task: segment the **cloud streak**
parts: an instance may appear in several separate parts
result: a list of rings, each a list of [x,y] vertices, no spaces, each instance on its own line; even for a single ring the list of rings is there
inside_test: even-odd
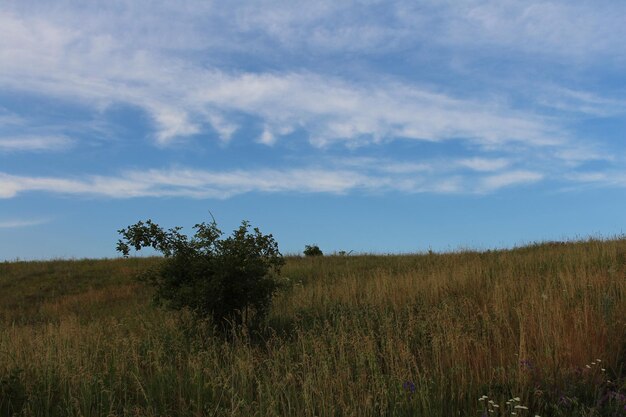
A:
[[[3,91],[77,103],[98,115],[115,103],[138,107],[149,116],[154,144],[163,150],[193,136],[213,134],[225,145],[241,134],[280,152],[284,141],[307,141],[320,153],[344,145],[352,150],[399,141],[418,141],[443,150],[447,143],[459,144],[466,156],[450,161],[431,161],[389,160],[372,169],[361,166],[311,166],[250,170],[232,169],[220,172],[198,169],[131,171],[115,176],[59,177],[0,175],[0,197],[9,198],[24,192],[34,191],[119,198],[146,196],[175,196],[223,198],[248,192],[311,192],[344,193],[355,190],[374,191],[481,193],[538,182],[550,177],[564,178],[567,171],[590,161],[612,161],[611,153],[577,136],[571,128],[572,119],[587,117],[613,117],[626,112],[626,102],[599,92],[537,80],[530,92],[516,93],[520,85],[510,80],[507,72],[519,64],[536,71],[535,61],[589,68],[601,63],[612,68],[623,68],[626,52],[622,40],[626,32],[619,18],[626,7],[603,1],[593,5],[578,1],[422,1],[314,2],[265,0],[234,5],[192,0],[179,3],[141,0],[131,3],[115,0],[95,6],[68,0],[37,8],[27,0],[0,6],[0,87]],[[75,141],[41,127],[42,135],[31,134],[26,119],[0,109],[0,153],[65,150]],[[406,73],[390,71],[373,62],[399,50],[402,57],[415,54],[415,60],[397,60],[399,66],[407,65]],[[454,87],[458,76],[464,85],[481,80],[476,88]],[[420,76],[443,69],[446,75]]]
[[[0,152],[40,151],[53,151],[64,150],[71,146],[72,142],[69,138],[62,136],[13,136],[9,137],[0,137]]]
[[[451,18],[445,30],[448,34],[445,41],[459,44],[511,48],[513,51],[540,54],[549,59],[558,59],[569,58],[579,62],[587,62],[591,64],[591,59],[602,56],[623,61],[624,56],[614,55],[615,51],[624,51],[624,47],[620,40],[626,33],[620,17],[626,12],[626,6],[608,1],[601,1],[592,3],[579,1],[541,1],[519,2],[512,0],[499,0],[477,1],[461,1],[461,6],[452,9],[448,7],[455,2],[445,2],[443,13]]]
[[[433,173],[431,167],[423,171],[408,169],[406,165],[380,164],[370,169],[344,163],[339,165],[317,166],[302,168],[213,171],[184,168],[162,170],[128,171],[116,176],[106,176],[96,175],[74,178],[19,176],[0,173],[0,198],[13,198],[24,192],[45,192],[58,194],[91,196],[118,199],[145,197],[174,197],[224,199],[247,193],[311,193],[346,194],[351,192],[386,193],[391,192],[414,193],[457,193],[464,194],[487,193],[506,187],[539,181],[544,177],[542,173],[520,170],[501,170],[495,172],[490,168],[488,175],[481,174],[482,166],[473,177],[462,177],[455,171],[445,170]],[[465,160],[456,165],[462,168]],[[481,163],[489,165],[485,160]]]
[[[498,100],[486,101],[458,97],[426,87],[388,79],[349,81],[342,77],[307,71],[249,72],[228,71],[188,61],[156,49],[133,49],[111,34],[84,33],[75,28],[67,28],[46,20],[0,11],[0,25],[5,29],[0,45],[0,86],[11,90],[28,92],[77,101],[99,109],[116,102],[140,107],[150,115],[155,127],[156,144],[165,145],[175,140],[200,133],[210,124],[226,142],[240,126],[236,116],[242,114],[262,120],[265,129],[259,140],[270,145],[280,138],[281,132],[303,129],[315,146],[325,146],[339,141],[357,146],[400,138],[431,141],[460,139],[492,148],[505,146],[512,141],[531,146],[562,143],[566,139],[561,126],[553,120],[515,109]]]
[[[17,228],[30,227],[39,225],[47,223],[47,221],[38,219],[31,220],[17,219],[10,220],[0,220],[0,229],[12,229]]]

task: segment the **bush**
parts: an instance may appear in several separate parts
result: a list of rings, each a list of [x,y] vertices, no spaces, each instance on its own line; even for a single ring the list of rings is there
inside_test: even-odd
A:
[[[304,252],[303,250],[304,255],[308,257],[313,256],[323,256],[323,252],[321,250],[317,245],[307,245],[306,244]]]
[[[166,257],[157,267],[144,273],[143,277],[156,288],[155,299],[173,309],[188,308],[201,318],[210,317],[220,325],[256,324],[265,317],[270,307],[272,295],[278,287],[274,277],[279,274],[284,261],[272,234],[264,235],[255,227],[251,233],[247,220],[227,239],[220,239],[222,233],[217,227],[215,221],[209,224],[201,223],[194,226],[195,234],[191,239],[180,233],[181,227],[165,230],[149,219],[118,231],[122,236],[117,245],[117,250],[127,257],[131,248],[138,250],[150,246]]]

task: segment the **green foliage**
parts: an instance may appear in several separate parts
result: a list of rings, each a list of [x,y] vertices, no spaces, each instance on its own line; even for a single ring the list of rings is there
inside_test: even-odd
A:
[[[127,257],[131,248],[138,250],[150,246],[165,256],[164,261],[144,274],[144,278],[156,287],[156,299],[174,310],[188,308],[200,317],[212,317],[215,323],[247,324],[252,325],[265,317],[270,306],[272,295],[278,287],[274,277],[279,274],[284,261],[272,234],[264,235],[255,227],[251,232],[247,220],[229,237],[221,240],[222,233],[217,227],[215,222],[195,224],[195,236],[189,238],[180,232],[180,227],[165,230],[148,219],[118,231],[122,236],[117,245],[117,250]]]
[[[304,255],[308,257],[317,256],[323,256],[323,253],[320,248],[316,245],[307,245],[306,244],[304,252],[303,250]]]
[[[0,377],[0,417],[9,417],[20,414],[27,401],[27,396],[20,377],[22,371],[18,368],[14,368],[6,376]]]

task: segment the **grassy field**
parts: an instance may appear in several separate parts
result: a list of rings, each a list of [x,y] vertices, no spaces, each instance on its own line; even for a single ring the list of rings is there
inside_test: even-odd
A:
[[[151,290],[135,280],[134,275],[159,259],[92,260],[0,263],[0,415],[55,416],[494,416],[626,416],[626,240],[590,241],[563,244],[549,243],[505,251],[395,256],[329,256],[318,258],[288,258],[283,273],[286,289],[275,297],[267,328],[252,336],[243,328],[225,338],[214,335],[209,325],[195,324],[189,314],[162,310],[151,303]]]

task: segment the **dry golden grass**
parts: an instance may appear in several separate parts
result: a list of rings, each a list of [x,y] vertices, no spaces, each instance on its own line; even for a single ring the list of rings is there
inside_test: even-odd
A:
[[[242,328],[226,340],[217,336],[205,325],[194,323],[188,314],[163,311],[150,304],[150,290],[132,280],[132,275],[154,259],[8,264],[0,265],[0,326],[0,377],[21,368],[14,394],[22,387],[29,396],[22,409],[23,415],[70,416],[203,416],[481,416],[485,407],[478,397],[487,395],[501,406],[494,415],[508,407],[505,401],[515,396],[530,410],[518,409],[518,415],[567,416],[620,415],[621,400],[626,376],[626,240],[586,242],[538,245],[507,251],[395,256],[361,256],[288,259],[283,272],[287,288],[276,296],[266,330],[251,336]]]

